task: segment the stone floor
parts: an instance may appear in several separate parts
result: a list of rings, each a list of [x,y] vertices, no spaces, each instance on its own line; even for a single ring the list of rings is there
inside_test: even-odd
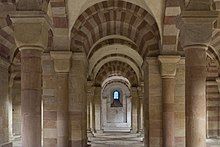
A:
[[[88,139],[91,141],[91,146],[94,147],[144,147],[144,145],[142,141],[143,139],[139,134],[121,133],[106,133],[102,134],[95,134],[95,137],[92,137]]]
[[[143,138],[137,134],[121,133],[107,133],[103,134],[95,134],[95,136],[91,137],[89,137],[89,143],[88,143],[90,147],[144,147],[143,142],[142,143]],[[220,147],[220,139],[207,139],[207,147]],[[22,138],[18,137],[14,139],[13,143],[13,147],[21,147],[21,139]]]
[[[143,142],[142,143],[143,138],[138,134],[122,133],[106,133],[102,134],[95,134],[95,136],[91,137],[89,137],[89,141],[88,143],[90,147],[144,147]],[[21,140],[20,138],[16,138],[13,142],[13,147],[21,147]]]
[[[220,139],[207,139],[207,146],[205,147],[220,147]]]

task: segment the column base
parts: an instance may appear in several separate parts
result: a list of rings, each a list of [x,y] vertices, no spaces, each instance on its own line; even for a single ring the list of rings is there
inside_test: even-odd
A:
[[[143,130],[140,130],[138,131],[139,137],[144,137],[144,131]]]
[[[89,138],[90,137],[94,137],[94,132],[93,134],[92,130],[87,130],[87,137]]]
[[[133,134],[137,134],[138,132],[138,130],[131,130],[130,132]]]

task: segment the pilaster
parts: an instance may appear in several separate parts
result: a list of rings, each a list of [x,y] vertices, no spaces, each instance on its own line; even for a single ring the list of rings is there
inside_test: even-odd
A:
[[[72,52],[66,51],[51,51],[50,54],[54,62],[54,67],[56,74],[57,72],[56,94],[58,103],[57,108],[57,145],[60,147],[65,147],[69,146],[69,101],[69,94],[68,90],[69,82],[68,84],[69,79],[68,75],[70,68],[70,61],[72,54]]]
[[[70,83],[69,87],[70,89],[69,91],[70,95],[69,102],[70,124],[71,132],[70,136],[71,142],[71,147],[83,147],[87,145],[87,59],[84,53],[73,53],[72,59],[71,60],[73,69],[72,67],[69,75],[70,79]]]

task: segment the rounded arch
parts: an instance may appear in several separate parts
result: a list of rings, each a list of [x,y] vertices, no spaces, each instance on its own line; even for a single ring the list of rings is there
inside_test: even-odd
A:
[[[104,90],[104,87],[110,83],[114,82],[115,81],[119,81],[125,83],[126,86],[127,84],[128,89],[129,87],[129,90],[131,85],[129,81],[126,77],[120,76],[112,76],[104,80],[101,86],[102,86]]]
[[[102,84],[104,80],[112,76],[122,76],[127,78],[131,84],[132,85],[138,85],[138,80],[137,76],[135,72],[131,67],[131,66],[126,63],[118,61],[111,61],[113,62],[109,62],[103,65],[98,72],[97,75],[94,75],[95,79],[95,82],[100,85]]]
[[[159,54],[160,45],[160,39],[159,30],[156,22],[152,15],[144,9],[138,6],[131,3],[119,0],[120,1],[104,1],[96,4],[87,9],[79,16],[74,25],[71,32],[71,50],[78,52],[84,51],[88,54],[92,46],[100,39],[106,36],[113,35],[118,35],[125,36],[133,41],[138,46],[139,52],[143,57],[148,56],[153,56]]]
[[[121,36],[114,36],[114,37],[103,39],[99,39],[102,41],[98,41],[98,43],[91,48],[89,53],[88,55],[88,59],[90,59],[96,51],[107,46],[116,44],[123,45],[127,46],[127,47],[131,48],[136,51],[138,51],[138,47],[136,46],[134,42],[133,42],[127,38],[124,37],[123,39]]]
[[[141,74],[142,74],[140,70],[131,60],[121,57],[111,57],[107,58],[103,60],[101,61],[103,62],[99,62],[93,69],[92,72],[94,76],[97,75],[97,74],[103,65],[109,62],[116,61],[124,62],[125,63],[129,64],[134,71],[138,78],[139,80],[141,76]]]
[[[140,67],[142,66],[143,60],[141,57],[136,51],[129,47],[125,45],[121,45],[115,44],[114,45],[110,45],[103,47],[96,51],[93,55],[89,60],[89,64],[90,70],[89,68],[90,74],[92,70],[96,63],[101,59],[102,59],[107,56],[111,56],[112,54],[123,55],[124,55],[130,58],[131,60],[132,58],[134,62]]]

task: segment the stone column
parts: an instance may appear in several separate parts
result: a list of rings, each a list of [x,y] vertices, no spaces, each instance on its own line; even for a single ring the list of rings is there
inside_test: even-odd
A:
[[[88,137],[91,137],[92,135],[93,127],[92,123],[93,124],[92,116],[93,112],[93,110],[92,106],[94,94],[94,89],[91,81],[87,81],[87,133]]]
[[[139,124],[139,132],[141,136],[143,135],[144,131],[144,123],[143,110],[143,97],[144,96],[140,97],[140,109],[139,107],[140,111],[139,109],[140,113],[139,118],[140,116],[139,121],[140,119]]]
[[[102,130],[101,125],[102,127],[101,120],[102,120],[101,115],[101,88],[102,87],[98,86],[96,87],[95,88],[94,104],[94,107],[93,105],[94,109],[94,119],[95,125],[94,123],[95,127],[95,133],[102,133]]]
[[[174,97],[175,91],[175,79],[177,64],[179,62],[180,58],[180,56],[159,56],[159,60],[161,63],[161,67],[162,87],[162,105],[163,113],[162,117],[163,127],[163,147],[174,147],[175,145],[175,136],[174,132],[175,122],[174,111],[175,103],[174,99],[176,98]]]
[[[139,102],[138,115],[139,113],[138,118],[139,121],[138,124],[139,122],[138,133],[142,136],[144,132],[144,128],[143,127],[144,124],[143,119],[144,121],[143,114],[143,98],[144,94],[143,87],[144,89],[144,84],[145,83],[141,82],[141,85],[138,89],[138,94]]]
[[[13,22],[14,30],[14,35],[16,44],[21,52],[21,103],[22,125],[22,147],[41,147],[41,88],[42,73],[41,64],[41,55],[43,51],[47,46],[48,34],[48,27],[43,15],[41,12],[31,13],[33,12],[25,13],[21,13],[17,12],[17,13],[10,16]]]
[[[142,68],[144,72],[144,88],[143,105],[143,122],[144,138],[144,147],[148,147],[150,144],[150,140],[149,142],[150,138],[149,130],[150,126],[149,128],[150,123],[149,116],[150,118],[149,113],[149,73],[148,71],[149,67],[149,63],[146,61],[145,61]]]
[[[90,116],[91,112],[90,105],[91,101],[89,92],[88,94],[87,92],[87,135],[91,133],[91,121]]]
[[[137,88],[136,87],[132,87],[131,89],[132,105],[132,127],[131,125],[132,129],[131,132],[133,133],[137,133],[139,128],[138,119],[138,114],[139,116],[138,111],[139,106],[140,108],[139,103],[139,99],[137,91]]]
[[[95,92],[91,100],[91,106],[90,104],[91,110],[91,120],[92,124],[91,122],[91,127],[93,135],[94,135],[95,132],[96,134],[96,128],[95,130],[96,126],[96,123],[95,118],[96,120],[95,115]]]
[[[22,48],[20,48],[21,54],[21,102],[22,124],[22,146],[25,147],[33,146],[34,147],[40,147],[41,145],[41,76],[42,72],[41,67],[41,58],[42,48],[36,49],[31,49],[31,46],[30,49]]]
[[[68,82],[69,77],[68,76],[70,68],[70,59],[72,55],[72,52],[68,51],[51,51],[50,54],[54,61],[54,67],[56,74],[57,72],[56,78],[57,76],[56,83],[56,87],[57,107],[57,146],[60,147],[68,147],[69,137],[69,122],[68,124],[69,119],[69,115],[68,111],[69,111],[68,106],[69,102],[68,83]]]
[[[9,101],[8,92],[9,83],[8,78],[9,80],[9,74],[8,69],[10,64],[9,63],[9,62],[4,59],[0,58],[0,93],[0,146],[4,146],[8,145],[8,146],[10,145],[9,140]]]
[[[185,67],[186,73],[185,77],[186,85],[185,89],[186,105],[186,147],[206,147],[206,51],[212,35],[213,26],[213,22],[216,18],[217,14],[211,11],[184,11],[181,15],[180,31],[180,36],[181,44],[185,51]]]
[[[70,135],[71,143],[70,147],[87,147],[87,88],[87,74],[87,61],[86,57],[84,53],[74,53],[72,59],[72,68],[71,68],[69,77],[70,81],[69,91],[70,95],[69,103],[70,117],[70,130],[71,134]]]
[[[206,85],[206,47],[200,46],[192,46],[189,48],[185,48],[186,60],[186,114],[186,143],[187,147],[205,147],[206,145]]]

